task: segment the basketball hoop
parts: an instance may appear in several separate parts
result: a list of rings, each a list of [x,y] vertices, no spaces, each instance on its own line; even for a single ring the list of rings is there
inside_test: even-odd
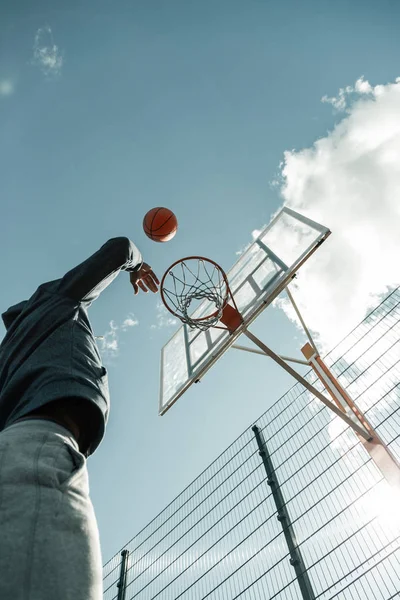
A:
[[[163,277],[160,286],[161,298],[168,311],[190,327],[205,331],[212,327],[234,331],[241,324],[242,319],[232,295],[226,274],[220,266],[210,259],[198,256],[192,256],[178,260],[169,267]],[[216,324],[220,321],[226,326],[224,328]],[[230,296],[234,307],[227,303]]]

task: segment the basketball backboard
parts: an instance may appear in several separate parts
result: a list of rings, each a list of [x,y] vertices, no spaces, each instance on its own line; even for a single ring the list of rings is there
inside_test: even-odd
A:
[[[225,330],[212,328],[205,331],[191,328],[184,323],[163,348],[161,356],[161,384],[159,408],[159,414],[163,415],[192,384],[199,381],[204,375],[233,344],[242,333],[285,288],[295,276],[301,266],[330,234],[329,229],[288,208],[284,207],[242,255],[227,274],[230,288],[243,319],[243,324],[232,333]],[[213,312],[213,307],[209,300],[204,300],[193,313],[197,317]]]

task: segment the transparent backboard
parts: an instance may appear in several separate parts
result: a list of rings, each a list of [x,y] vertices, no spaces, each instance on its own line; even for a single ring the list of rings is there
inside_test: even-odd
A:
[[[227,274],[229,284],[238,308],[244,320],[243,324],[232,334],[225,330],[212,328],[206,331],[200,331],[183,324],[163,348],[161,355],[161,382],[159,414],[163,415],[191,384],[199,381],[206,372],[237,339],[246,327],[279,295],[295,276],[299,268],[328,236],[330,232],[327,228],[288,208],[284,207],[242,255]],[[215,306],[206,300],[194,311],[193,316],[199,317],[215,311]]]

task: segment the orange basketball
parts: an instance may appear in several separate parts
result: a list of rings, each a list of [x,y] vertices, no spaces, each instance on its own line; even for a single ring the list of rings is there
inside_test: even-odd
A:
[[[177,220],[175,214],[167,208],[163,207],[155,207],[146,213],[143,222],[143,228],[146,235],[155,242],[166,242],[170,240],[175,236],[178,226]]]

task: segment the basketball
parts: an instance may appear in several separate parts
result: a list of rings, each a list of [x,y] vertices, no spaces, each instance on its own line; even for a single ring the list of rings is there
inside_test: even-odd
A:
[[[178,226],[177,219],[174,213],[166,207],[155,207],[146,213],[143,222],[143,228],[146,235],[152,240],[158,242],[166,242],[170,240],[175,236]]]

